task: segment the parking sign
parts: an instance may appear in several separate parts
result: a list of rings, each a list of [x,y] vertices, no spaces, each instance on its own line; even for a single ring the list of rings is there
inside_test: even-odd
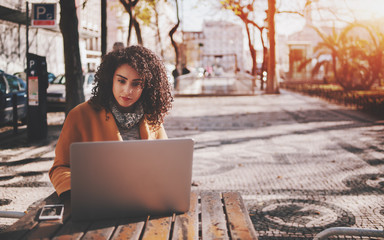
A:
[[[31,26],[38,27],[55,27],[56,25],[56,4],[54,3],[33,3],[32,6],[32,19]]]

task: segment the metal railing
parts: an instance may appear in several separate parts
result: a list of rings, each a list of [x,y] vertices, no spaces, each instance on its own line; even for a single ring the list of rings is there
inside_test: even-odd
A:
[[[318,234],[314,237],[314,240],[321,240],[328,239],[328,237],[333,236],[339,235],[346,236],[355,236],[364,237],[362,236],[371,237],[384,237],[384,230],[368,229],[357,228],[345,227],[332,227],[334,228],[330,228],[326,229]]]
[[[9,211],[0,211],[0,217],[3,218],[19,218],[23,217],[26,213],[25,212]]]

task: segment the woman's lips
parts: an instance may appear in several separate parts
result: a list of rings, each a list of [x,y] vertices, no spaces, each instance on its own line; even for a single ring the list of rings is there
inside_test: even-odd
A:
[[[126,97],[121,97],[123,101],[130,101],[131,99],[132,98]]]

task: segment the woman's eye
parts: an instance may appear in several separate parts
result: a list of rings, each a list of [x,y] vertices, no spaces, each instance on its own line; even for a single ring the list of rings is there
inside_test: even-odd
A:
[[[122,79],[118,79],[118,82],[124,84],[126,83],[126,80]]]

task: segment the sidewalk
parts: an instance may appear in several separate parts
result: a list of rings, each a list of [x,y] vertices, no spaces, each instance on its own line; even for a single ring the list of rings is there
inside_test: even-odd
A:
[[[165,127],[169,137],[190,137],[195,139],[193,178],[194,183],[193,190],[240,191],[246,203],[260,239],[311,239],[315,234],[328,227],[343,226],[351,226],[378,229],[384,229],[384,188],[384,122],[376,120],[357,111],[330,104],[322,100],[284,91],[279,95],[265,95],[234,97],[214,97],[176,98],[172,112],[166,119]],[[32,203],[54,191],[47,176],[47,172],[52,163],[55,145],[63,116],[56,114],[50,119],[49,138],[45,141],[31,146],[26,143],[24,132],[15,137],[0,132],[0,210],[23,211]],[[0,219],[0,225],[6,226],[14,221]]]

